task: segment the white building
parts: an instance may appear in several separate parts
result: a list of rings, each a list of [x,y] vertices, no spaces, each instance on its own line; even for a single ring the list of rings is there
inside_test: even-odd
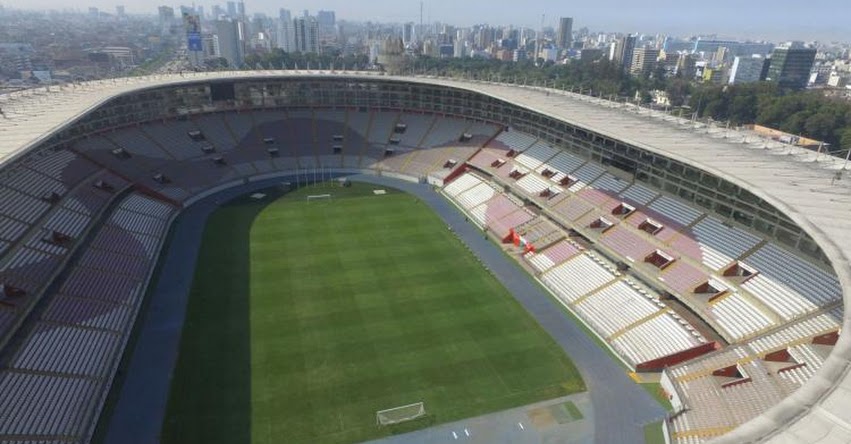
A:
[[[205,58],[216,58],[221,56],[219,45],[218,36],[214,34],[204,34],[202,41],[203,54]]]
[[[546,62],[547,61],[556,62],[558,58],[558,54],[559,52],[557,48],[542,48],[538,57],[542,59]]]

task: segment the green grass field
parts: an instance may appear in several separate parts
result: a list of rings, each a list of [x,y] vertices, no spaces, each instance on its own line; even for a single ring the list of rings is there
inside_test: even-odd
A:
[[[165,443],[340,443],[357,442],[582,391],[585,387],[569,358],[446,227],[428,207],[409,195],[391,190],[385,196],[374,196],[370,185],[356,184],[351,188],[302,189],[271,202],[238,201],[220,208],[210,219],[204,233],[163,432]],[[375,411],[424,400],[428,417],[401,425],[378,428],[375,423]],[[305,202],[306,194],[333,193],[334,200]]]

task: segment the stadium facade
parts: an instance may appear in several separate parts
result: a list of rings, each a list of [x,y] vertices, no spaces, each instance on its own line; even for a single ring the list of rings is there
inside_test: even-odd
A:
[[[250,178],[269,178],[286,172],[248,169],[213,183],[181,184],[181,176],[188,164],[157,172],[131,147],[85,151],[86,141],[119,128],[184,120],[204,114],[280,109],[390,111],[431,114],[477,121],[512,129],[601,166],[616,177],[657,190],[770,241],[819,268],[835,273],[843,302],[850,296],[851,276],[848,259],[851,248],[851,193],[843,161],[824,154],[795,148],[722,128],[713,128],[630,106],[563,92],[537,88],[433,78],[394,77],[356,73],[274,72],[270,71],[174,75],[92,82],[58,89],[20,92],[0,98],[5,119],[0,119],[2,169],[7,179],[23,176],[29,170],[50,171],[49,165],[35,164],[35,160],[68,150],[83,156],[101,171],[96,182],[105,187],[134,186],[135,200],[122,203],[118,208],[147,215],[151,226],[161,227],[147,251],[160,249],[167,226],[180,209],[212,193],[245,183]],[[801,388],[751,420],[717,437],[716,442],[851,442],[851,379],[848,375],[851,341],[841,334],[818,372]],[[318,160],[315,168],[374,173],[381,170],[345,160],[329,165]],[[25,304],[4,334],[3,345],[12,340],[16,329],[33,307]],[[13,303],[27,285],[4,276],[6,298]],[[45,186],[40,199],[50,205],[62,200],[64,193]],[[0,378],[0,390],[9,393],[16,385],[30,382],[8,376]],[[0,434],[23,435],[11,418],[1,425]],[[67,407],[99,412],[105,393],[91,396],[96,406]],[[452,180],[453,172],[433,177],[423,170],[416,180]],[[55,230],[50,241],[57,249],[71,240]],[[89,224],[110,224],[92,215]],[[30,290],[31,294],[47,291],[44,285]],[[139,279],[146,285],[150,275],[141,272]],[[98,377],[110,381],[113,375],[108,371]],[[840,328],[847,326],[848,317],[844,314]],[[57,269],[70,262],[65,257]],[[272,154],[260,145],[259,152]],[[828,304],[819,309],[837,308]],[[122,161],[125,167],[112,167]],[[44,276],[53,279],[58,272]]]

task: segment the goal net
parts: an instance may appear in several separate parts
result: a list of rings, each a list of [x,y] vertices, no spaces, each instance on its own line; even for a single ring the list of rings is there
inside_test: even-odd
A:
[[[318,201],[330,201],[332,197],[331,194],[321,194],[319,195],[310,195],[306,196],[306,198],[307,202]]]
[[[411,404],[378,411],[376,413],[376,421],[379,426],[390,425],[415,419],[424,416],[426,413],[423,401]]]

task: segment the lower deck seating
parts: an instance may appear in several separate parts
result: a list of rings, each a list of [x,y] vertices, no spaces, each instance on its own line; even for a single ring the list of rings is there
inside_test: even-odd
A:
[[[480,225],[489,227],[497,221],[503,218],[509,214],[519,210],[520,206],[503,195],[499,194],[488,201],[474,208],[469,212]]]
[[[467,210],[471,209],[491,199],[497,192],[496,190],[486,183],[481,183],[461,193],[456,196],[457,201]]]
[[[558,297],[569,304],[581,297],[599,288],[616,278],[611,271],[604,268],[587,254],[577,256],[550,270],[540,278],[554,291]]]
[[[771,327],[775,324],[770,317],[766,315],[757,307],[745,298],[739,293],[735,293],[724,298],[710,306],[710,313],[715,319],[718,324],[728,333],[730,338],[736,341]]]
[[[623,354],[632,364],[636,365],[671,355],[700,345],[706,340],[689,325],[684,326],[672,316],[665,314],[653,318],[630,329],[611,341],[613,346]]]
[[[450,196],[454,197],[465,191],[483,182],[482,180],[473,174],[464,174],[453,181],[444,187],[443,191]]]
[[[7,442],[14,436],[25,436],[31,442],[46,442],[59,435],[67,442],[82,442],[92,430],[103,397],[110,384],[142,299],[147,280],[156,262],[156,251],[151,251],[139,238],[146,238],[158,246],[166,236],[167,223],[175,208],[148,197],[133,193],[123,200],[96,234],[79,261],[70,266],[68,274],[55,292],[44,295],[46,308],[30,321],[33,326],[16,347],[6,369],[0,370],[0,410],[11,414],[0,415],[0,441]],[[145,234],[134,230],[139,226],[127,223],[131,214],[162,222],[158,224],[145,224]]]
[[[589,321],[595,326],[595,330],[604,337],[610,337],[620,330],[652,315],[660,310],[656,303],[641,294],[625,281],[621,280],[603,288],[587,297],[575,305],[576,311],[584,318]]]
[[[792,323],[771,332],[726,349],[670,368],[669,372],[687,408],[668,423],[674,443],[701,443],[713,438],[712,431],[727,431],[761,414],[806,383],[818,370],[831,350],[831,346],[814,344],[811,338],[835,331],[840,327],[841,309],[836,312],[826,312]],[[736,366],[739,374],[731,377],[713,375],[717,370]],[[785,350],[788,354],[788,360],[769,360],[767,354]]]

